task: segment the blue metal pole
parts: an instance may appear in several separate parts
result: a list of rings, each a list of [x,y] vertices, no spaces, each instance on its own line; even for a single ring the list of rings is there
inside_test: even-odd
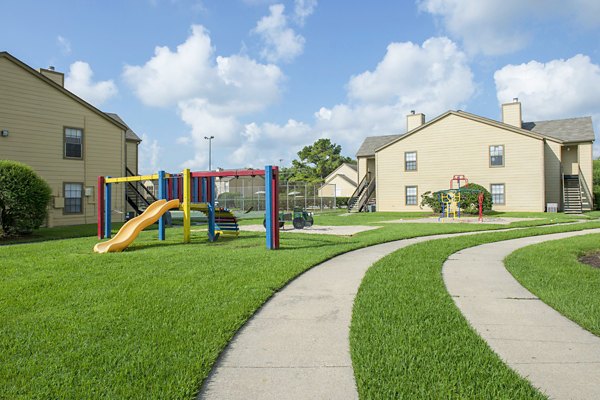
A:
[[[273,172],[271,166],[265,166],[265,207],[266,229],[266,248],[270,250],[273,248],[273,238],[272,231],[273,233],[272,203],[270,200],[272,197],[272,190]]]
[[[165,176],[165,171],[158,171],[158,191],[159,199],[167,199],[167,184]],[[166,236],[165,228],[166,218],[163,213],[159,220],[159,240],[164,241]]]
[[[205,203],[207,202],[207,178],[203,177],[202,180],[202,202]]]
[[[111,238],[111,230],[112,226],[111,215],[111,184],[107,182],[105,189],[105,238]],[[106,178],[110,178],[108,175]]]

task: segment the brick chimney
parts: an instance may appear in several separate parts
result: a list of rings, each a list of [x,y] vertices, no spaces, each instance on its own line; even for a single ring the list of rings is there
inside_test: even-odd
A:
[[[522,127],[522,119],[521,104],[518,99],[514,97],[513,102],[504,104],[502,106],[502,122],[506,124],[520,128]]]
[[[417,113],[416,114],[414,110],[411,110],[411,112],[407,117],[407,132],[408,132],[424,124],[425,122],[425,115],[421,113]]]
[[[46,69],[44,68],[40,68],[39,71],[41,74],[50,79],[59,85],[63,87],[64,87],[64,73],[59,72],[55,71],[55,70],[54,66],[50,66]]]

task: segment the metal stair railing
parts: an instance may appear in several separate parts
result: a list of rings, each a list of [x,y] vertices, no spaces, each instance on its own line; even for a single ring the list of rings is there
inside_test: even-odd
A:
[[[369,184],[363,194],[360,198],[358,205],[358,212],[362,211],[367,204],[375,190],[375,179],[374,179],[369,182]]]
[[[351,196],[348,202],[348,211],[350,212],[354,207],[359,200],[363,192],[367,187],[369,183],[368,178],[368,174],[366,174],[358,185],[357,187]]]
[[[579,178],[580,196],[581,198],[581,193],[585,193],[586,197],[589,201],[590,209],[594,211],[594,200],[595,200],[593,195],[594,194],[589,192],[589,187],[582,172],[580,167],[578,167]]]

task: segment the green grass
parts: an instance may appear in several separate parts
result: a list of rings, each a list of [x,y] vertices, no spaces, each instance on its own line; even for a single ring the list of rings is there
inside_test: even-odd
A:
[[[88,237],[97,235],[97,224],[86,224],[82,225],[61,226],[50,228],[41,228],[33,231],[31,234],[12,238],[0,238],[0,245],[37,242],[43,241],[64,239],[73,238]],[[119,229],[123,223],[113,223],[112,226],[113,230]]]
[[[91,252],[96,239],[91,237],[0,247],[0,398],[55,398],[74,399],[95,397],[114,398],[193,398],[218,355],[242,324],[276,291],[301,272],[333,256],[357,248],[387,241],[425,235],[502,228],[498,226],[461,224],[387,224],[384,228],[349,237],[318,235],[283,235],[281,251],[265,251],[264,233],[242,233],[238,239],[207,243],[205,233],[194,232],[191,245],[182,244],[182,228],[168,229],[166,242],[158,243],[155,232],[143,232],[127,251],[119,254],[96,255]]]
[[[520,283],[546,303],[567,317],[594,334],[600,336],[600,279],[600,269],[578,262],[578,257],[600,250],[600,235],[594,234],[584,236],[565,239],[529,246],[516,251],[507,257],[505,261],[506,267]]]
[[[354,305],[350,337],[352,358],[359,394],[362,399],[397,398],[493,398],[518,399],[544,398],[544,397],[504,364],[487,345],[470,327],[445,289],[441,274],[442,263],[452,254],[462,249],[485,243],[527,236],[574,230],[600,226],[598,222],[482,234],[426,242],[402,249],[376,263],[367,273],[362,283]]]

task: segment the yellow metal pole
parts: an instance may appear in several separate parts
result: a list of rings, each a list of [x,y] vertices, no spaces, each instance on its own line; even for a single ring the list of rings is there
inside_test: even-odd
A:
[[[183,208],[184,230],[184,243],[190,243],[191,219],[191,188],[190,169],[185,169],[183,172]]]

